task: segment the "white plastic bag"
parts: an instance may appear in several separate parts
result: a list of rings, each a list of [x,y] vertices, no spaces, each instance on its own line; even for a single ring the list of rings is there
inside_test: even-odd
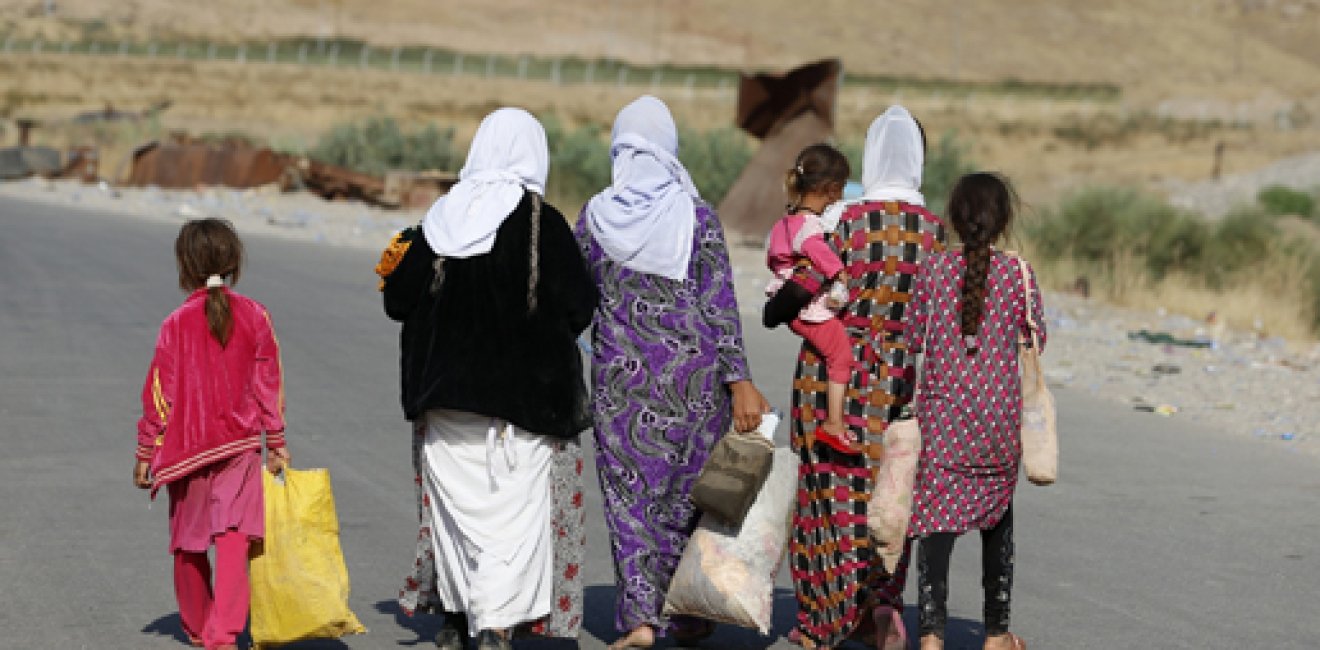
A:
[[[769,634],[773,612],[774,580],[786,548],[788,531],[797,490],[799,459],[790,449],[778,448],[774,454],[772,469],[740,527],[735,528],[721,524],[714,517],[703,516],[684,552],[670,584],[664,609],[665,616],[686,615],[756,629],[763,634]]]

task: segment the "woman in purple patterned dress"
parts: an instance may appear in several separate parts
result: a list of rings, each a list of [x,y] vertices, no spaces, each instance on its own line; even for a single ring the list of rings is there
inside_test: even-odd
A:
[[[923,373],[918,387],[917,408],[923,443],[919,462],[910,533],[919,542],[918,563],[921,649],[943,649],[949,562],[958,535],[979,529],[982,542],[985,650],[1023,650],[1026,643],[1008,630],[1014,559],[1012,503],[1021,455],[1020,428],[1022,399],[1018,361],[1018,342],[1034,321],[1041,351],[1047,339],[1039,290],[1028,265],[1025,285],[1017,259],[993,246],[1007,230],[1013,217],[1013,196],[1006,181],[990,172],[963,176],[951,193],[947,215],[963,246],[934,255],[919,269],[905,326],[906,336],[913,349],[923,351]]]
[[[750,381],[725,239],[715,212],[701,199],[677,157],[677,132],[668,108],[655,97],[643,96],[620,111],[612,133],[613,183],[585,206],[576,233],[601,296],[593,322],[593,405],[598,467],[615,562],[617,598],[616,625],[625,635],[610,648],[648,647],[667,629],[682,642],[708,635],[714,626],[704,621],[674,620],[672,628],[660,614],[668,584],[699,516],[688,497],[692,483],[717,440],[733,425],[739,430],[754,429],[770,406]]]

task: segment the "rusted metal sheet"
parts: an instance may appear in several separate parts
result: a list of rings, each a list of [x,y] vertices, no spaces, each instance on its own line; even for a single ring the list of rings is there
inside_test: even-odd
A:
[[[759,244],[778,219],[783,216],[787,198],[782,184],[785,174],[801,150],[811,145],[829,140],[832,131],[829,124],[813,112],[803,112],[778,129],[774,135],[766,138],[733,185],[718,208],[721,220],[729,230],[737,232]]]
[[[736,121],[738,126],[757,138],[765,138],[785,123],[806,111],[812,111],[832,127],[834,118],[836,98],[842,66],[836,58],[802,66],[781,75],[760,74],[741,76]]]
[[[832,138],[835,102],[842,68],[838,60],[827,60],[800,67],[782,75],[764,75],[744,76],[741,82],[736,121],[739,127],[762,140],[762,144],[718,207],[721,219],[727,228],[759,243],[783,212],[786,199],[783,188],[783,178],[798,153],[807,146]]]
[[[286,169],[291,163],[291,158],[264,148],[260,149],[243,146],[216,146],[198,143],[167,143],[151,142],[133,152],[133,161],[127,184],[131,186],[155,186],[165,188],[190,188],[202,185],[222,185],[235,188],[247,188],[281,182]]]
[[[267,148],[257,148],[238,142],[216,145],[184,141],[146,144],[134,151],[127,185],[175,188],[221,185],[236,188],[248,188],[278,183],[282,189],[294,189],[310,191],[328,200],[357,200],[383,207],[424,207],[446,192],[457,180],[456,175],[439,172],[395,172],[386,179],[305,158],[276,153]]]

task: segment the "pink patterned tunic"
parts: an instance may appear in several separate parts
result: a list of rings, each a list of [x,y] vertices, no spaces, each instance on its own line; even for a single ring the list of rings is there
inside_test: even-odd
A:
[[[934,254],[920,267],[905,324],[907,339],[913,349],[925,349],[923,374],[918,391],[917,412],[921,427],[923,445],[918,470],[910,535],[920,537],[937,532],[963,532],[996,526],[1010,504],[1016,484],[1021,450],[1020,438],[1021,396],[1017,351],[1019,333],[1027,332],[1026,301],[1016,258],[995,250],[989,269],[984,316],[977,337],[978,353],[968,356],[959,323],[960,296],[965,263],[960,250]],[[1034,313],[1043,352],[1046,332],[1039,290],[1032,271],[1030,274]]]

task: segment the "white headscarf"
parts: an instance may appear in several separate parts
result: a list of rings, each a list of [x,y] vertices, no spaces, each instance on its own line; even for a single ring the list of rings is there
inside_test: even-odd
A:
[[[616,117],[612,134],[612,184],[588,202],[585,218],[593,236],[609,257],[627,268],[676,280],[686,279],[693,245],[696,201],[700,197],[689,175],[677,158],[678,147],[676,126],[666,104],[647,94],[624,107]]]
[[[895,105],[888,108],[885,113],[875,119],[868,130],[864,149],[863,174],[864,199],[901,201],[917,205],[924,205],[924,197],[920,191],[924,158],[924,145],[919,127],[908,111],[902,106]]]
[[[525,189],[543,195],[548,171],[548,152],[544,128],[529,112],[515,108],[500,108],[483,119],[474,137],[458,182],[447,194],[436,201],[425,216],[422,224],[424,237],[438,256],[464,258],[488,253],[493,247],[497,230],[521,201]]]

